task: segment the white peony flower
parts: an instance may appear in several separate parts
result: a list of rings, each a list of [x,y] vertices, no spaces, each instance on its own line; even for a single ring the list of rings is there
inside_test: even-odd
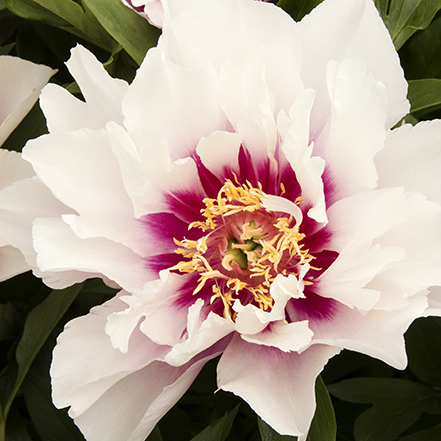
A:
[[[68,324],[58,340],[51,369],[54,403],[59,407],[71,406],[69,412],[88,440],[143,440],[187,389],[205,362],[222,353],[218,366],[218,388],[240,395],[276,431],[305,439],[315,410],[314,382],[327,360],[344,348],[367,354],[401,369],[407,366],[403,335],[415,317],[441,313],[441,230],[440,162],[441,121],[390,129],[408,112],[407,84],[388,33],[371,0],[326,0],[298,24],[273,4],[243,0],[166,0],[164,24],[158,47],[150,50],[131,85],[109,78],[100,64],[81,46],[73,50],[68,66],[83,92],[85,103],[55,85],[45,87],[41,100],[51,134],[29,142],[22,156],[32,164],[38,178],[0,197],[0,206],[20,204],[23,224],[7,230],[17,247],[24,251],[48,284],[57,289],[99,274],[123,288],[117,297]]]
[[[55,72],[51,68],[33,63],[13,56],[0,56],[0,147],[36,102],[41,89]],[[32,168],[28,162],[22,160],[18,153],[0,149],[0,191],[20,180],[34,175]],[[8,237],[1,238],[2,234],[0,230],[0,282],[30,269],[22,253],[16,248],[9,246]]]

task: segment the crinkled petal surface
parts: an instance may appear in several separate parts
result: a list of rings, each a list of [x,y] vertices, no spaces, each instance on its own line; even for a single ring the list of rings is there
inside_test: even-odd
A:
[[[108,315],[120,311],[127,305],[117,297],[95,308],[86,316],[75,319],[67,324],[65,330],[60,336],[54,351],[51,372],[53,391],[53,402],[60,407],[71,406],[69,413],[88,440],[115,440],[142,441],[153,428],[159,419],[171,408],[187,389],[206,362],[219,354],[223,349],[222,345],[216,345],[185,365],[175,368],[161,361],[171,347],[155,344],[139,331],[133,333],[126,354],[113,347],[108,335],[104,331]]]

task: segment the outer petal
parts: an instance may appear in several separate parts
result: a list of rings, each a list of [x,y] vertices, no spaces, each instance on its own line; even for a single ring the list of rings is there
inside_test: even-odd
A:
[[[416,193],[406,193],[406,201],[412,215],[407,221],[375,240],[383,247],[387,247],[397,243],[406,252],[406,258],[385,270],[384,274],[379,274],[380,278],[376,277],[370,286],[380,288],[384,294],[380,307],[387,309],[394,307],[392,303],[398,290],[402,297],[409,297],[434,285],[441,286],[441,231],[440,227],[441,221],[441,207],[436,203],[426,200],[423,195]],[[388,303],[387,296],[393,295]]]
[[[134,333],[130,342],[130,350],[127,355],[112,346],[110,338],[104,331],[108,315],[125,308],[126,304],[117,297],[100,306],[93,308],[88,315],[74,319],[67,324],[63,333],[59,335],[53,355],[51,370],[54,403],[59,407],[72,406],[72,413],[81,414],[101,395],[111,386],[124,376],[145,366],[154,359],[162,357],[169,349],[165,346],[161,347],[150,341],[146,336],[139,332]],[[83,394],[89,389],[89,393]]]
[[[20,180],[32,177],[34,173],[30,164],[22,159],[20,154],[16,152],[0,149],[0,191]],[[10,236],[5,230],[0,232],[0,282],[30,269],[22,253],[19,249],[9,246],[10,242]],[[4,221],[0,219],[0,228],[4,225]],[[0,206],[0,213],[5,213]]]
[[[411,216],[411,212],[409,208],[402,188],[388,188],[386,189],[369,191],[339,200],[327,210],[329,221],[328,228],[331,232],[330,247],[336,251],[341,251],[346,244],[354,240],[372,240],[379,237],[408,220]]]
[[[14,151],[9,151],[4,149],[0,149],[0,190],[5,188],[20,180],[31,177],[35,175],[31,165],[26,161],[21,158],[21,154]]]
[[[166,11],[163,32],[158,45],[173,62],[186,66],[205,60],[211,60],[217,70],[226,59],[239,57],[251,49],[268,45],[278,54],[285,52],[288,61],[295,59],[295,64],[299,63],[301,56],[295,25],[291,18],[282,10],[273,5],[245,0],[224,0],[220,1],[188,0],[169,0],[163,1]],[[275,65],[273,73],[277,72]]]
[[[315,379],[329,359],[339,352],[338,348],[318,345],[310,348],[301,354],[294,352],[285,353],[275,348],[248,343],[242,340],[237,334],[230,343],[221,358],[218,365],[218,384],[221,389],[232,392],[241,397],[269,424],[279,433],[294,436],[305,435],[308,431],[315,409],[315,394],[314,389]]]
[[[169,347],[155,345],[143,334],[138,331],[132,335],[128,352],[124,354],[112,347],[109,336],[103,331],[108,314],[122,309],[126,305],[116,298],[103,305],[93,309],[89,315],[75,319],[67,325],[66,329],[60,336],[55,350],[51,371],[54,403],[60,407],[71,406],[69,413],[89,441],[113,440],[142,441],[154,427],[156,423],[178,400],[194,379],[206,361],[216,356],[222,348],[218,347],[180,368],[174,368],[159,361],[168,351]]]
[[[63,288],[73,283],[70,279],[65,280],[63,276],[66,270],[75,270],[83,274],[82,280],[90,277],[105,276],[127,290],[139,288],[149,281],[157,277],[156,272],[151,272],[146,266],[143,259],[129,248],[104,238],[90,238],[82,239],[77,236],[68,225],[64,223],[62,219],[52,218],[39,218],[34,221],[33,233],[34,245],[37,255],[37,265],[44,272],[51,272],[60,273],[58,279],[44,281],[50,286],[57,289]]]
[[[167,139],[171,161],[188,156],[195,148],[201,137],[206,136],[216,130],[224,130],[226,126],[226,119],[219,105],[217,80],[215,71],[208,61],[185,68],[176,65],[167,60],[161,50],[154,48],[149,51],[134,80],[123,102],[123,111],[126,118],[125,125],[137,145],[141,146],[145,143],[143,135],[144,131],[151,131]]]
[[[351,308],[355,307],[361,310],[367,311],[373,309],[380,298],[381,292],[366,288],[366,285],[378,274],[388,267],[405,258],[404,250],[398,247],[387,247],[383,249],[378,245],[371,247],[369,242],[350,242],[341,252],[334,262],[318,279],[319,287],[319,294],[324,297],[335,299]]]
[[[86,102],[80,101],[63,88],[55,85],[50,85],[43,90],[40,103],[47,120],[48,129],[51,133],[72,131],[87,128],[99,129],[104,127],[108,121],[114,121],[122,125],[123,117],[121,111],[121,101],[128,88],[128,84],[123,80],[111,78],[107,73],[102,65],[91,52],[80,45],[71,50],[71,57],[67,63],[68,68],[78,84]]]
[[[47,284],[54,287],[65,287],[84,280],[87,277],[96,277],[96,275],[89,275],[68,269],[57,274],[48,272],[44,273],[37,267],[36,258],[36,252],[33,245],[31,229],[34,219],[40,216],[54,216],[58,217],[63,214],[72,212],[69,208],[56,199],[48,189],[35,177],[23,179],[0,192],[0,240],[4,239],[4,243],[10,244],[21,251],[25,257],[27,263],[37,277],[44,277]]]
[[[35,103],[42,88],[56,71],[46,66],[36,64],[16,57],[8,56],[0,56],[0,75],[1,79],[0,86],[0,146],[7,139],[10,134],[21,121]]]
[[[374,5],[372,0],[330,0],[322,3],[316,8],[299,23],[299,27],[304,53],[304,59],[301,76],[306,88],[311,87],[317,91],[317,97],[313,111],[313,117],[312,138],[314,139],[327,121],[330,109],[330,103],[326,93],[326,79],[323,74],[330,60],[340,63],[345,59],[351,57],[359,57],[367,62],[367,71],[372,73],[375,80],[380,81],[386,86],[388,96],[387,127],[391,127],[408,112],[409,104],[406,99],[407,85],[398,57],[389,34]]]
[[[427,306],[426,291],[409,299],[409,306],[390,312],[373,310],[363,314],[355,309],[350,309],[343,305],[336,305],[332,315],[332,320],[310,318],[309,326],[314,333],[314,342],[321,344],[330,344],[335,345],[366,354],[384,361],[397,369],[405,369],[407,362],[403,336],[410,324],[423,313]]]
[[[439,170],[441,163],[441,121],[435,120],[422,122],[413,127],[408,124],[389,132],[386,141],[386,148],[377,154],[375,161],[379,177],[378,184],[380,188],[399,186],[411,191],[419,191],[429,199],[441,205],[441,174]]]
[[[28,271],[30,268],[25,259],[21,251],[11,246],[7,246],[0,243],[0,282],[6,280],[19,274]]]
[[[187,315],[189,304],[179,305],[179,300],[191,275],[179,275],[165,271],[161,271],[160,278],[145,284],[142,290],[136,290],[136,295],[125,296],[120,299],[127,304],[125,310],[109,315],[105,331],[110,335],[113,345],[123,352],[127,351],[130,336],[141,320],[139,327],[142,332],[157,344],[174,346],[180,341],[187,324]],[[192,303],[197,300],[190,297]]]
[[[121,166],[112,151],[108,134],[105,130],[93,131],[89,129],[77,132],[50,134],[29,142],[23,151],[23,157],[31,163],[40,179],[48,186],[58,199],[76,211],[78,215],[64,216],[65,222],[69,224],[80,238],[96,237],[104,237],[126,245],[140,254],[147,255],[148,249],[143,237],[143,225],[134,216],[132,203],[125,189],[121,176]]]
[[[327,65],[326,73],[331,104],[331,114],[328,122],[320,136],[316,139],[314,151],[326,160],[327,170],[330,174],[333,186],[333,193],[327,202],[363,191],[375,188],[377,181],[377,175],[373,159],[376,153],[383,148],[385,136],[385,123],[387,107],[387,97],[386,90],[383,84],[375,80],[371,73],[367,69],[366,61],[358,58],[345,59],[341,64],[332,61]],[[312,113],[310,122],[314,122],[314,113]]]
[[[441,287],[432,287],[428,295],[428,308],[424,311],[423,316],[428,316],[432,315],[437,316],[441,316]]]
[[[60,216],[67,213],[72,213],[72,210],[63,204],[54,197],[47,187],[44,186],[35,175],[34,178],[24,179],[5,189],[0,194],[0,236],[4,241],[21,250],[28,260],[32,263],[32,256],[36,256],[33,247],[31,233],[32,223],[36,217],[45,216]]]

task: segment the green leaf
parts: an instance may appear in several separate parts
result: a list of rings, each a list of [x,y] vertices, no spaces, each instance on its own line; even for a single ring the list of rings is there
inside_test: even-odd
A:
[[[317,379],[315,388],[316,400],[317,405],[315,414],[307,437],[307,441],[335,441],[336,437],[336,430],[337,430],[334,412],[329,393],[320,375]],[[258,423],[262,441],[271,441],[296,440],[298,437],[283,435],[279,434],[266,423],[259,418]]]
[[[106,50],[111,51],[114,45],[113,39],[109,35],[102,27],[92,13],[86,8],[83,9],[79,4],[71,0],[35,0],[33,1],[64,20],[74,27],[75,29],[80,31],[81,35],[87,35],[87,40]]]
[[[61,27],[68,26],[67,22],[44,8],[40,6],[32,0],[5,0],[6,5],[9,10],[14,14],[25,19],[29,20],[40,21],[54,27]]]
[[[26,405],[28,411],[35,428],[42,440],[47,441],[84,441],[84,438],[68,415],[66,409],[60,410],[56,409],[52,403],[50,378],[48,374],[52,357],[52,352],[55,342],[54,332],[40,351],[33,363],[22,385],[22,390]]]
[[[15,405],[11,409],[8,420],[8,424],[6,430],[6,441],[35,441],[35,438],[30,434],[28,421],[24,419]]]
[[[258,425],[262,441],[286,441],[290,440],[294,441],[298,438],[294,436],[282,435],[281,435],[277,432],[270,426],[264,421],[260,418],[258,418]]]
[[[18,366],[18,372],[12,390],[4,407],[4,413],[6,418],[14,398],[26,375],[29,370],[32,363],[39,351],[54,328],[81,290],[83,284],[78,284],[63,290],[53,290],[46,299],[31,311],[26,318],[22,337],[19,342],[16,351],[16,359]]]
[[[37,102],[26,116],[7,139],[1,147],[5,149],[18,151],[20,152],[28,140],[36,138],[41,135],[47,133],[46,120]]]
[[[422,79],[420,80],[413,80],[409,81],[408,98],[411,104],[411,113],[419,115],[428,113],[437,110],[441,107],[441,79]]]
[[[156,28],[152,26],[142,17],[134,11],[123,4],[121,0],[84,0],[85,4],[92,12],[104,28],[126,51],[135,61],[139,66],[143,60],[148,49],[156,44],[160,31]]]
[[[279,0],[276,5],[280,7],[286,12],[296,21],[300,21],[304,16],[308,14],[319,4],[324,0]]]
[[[148,437],[146,441],[163,441],[159,427],[156,425],[155,427]]]
[[[225,414],[225,416],[217,420],[197,435],[193,437],[191,441],[224,441],[227,437],[231,429],[233,422],[238,410],[239,406],[238,404],[233,410]]]
[[[406,75],[407,79],[435,78],[441,73],[441,17],[437,17],[428,28],[415,34],[412,38],[400,51],[400,59]]]
[[[335,441],[337,428],[333,406],[327,389],[320,375],[317,379],[315,389],[317,406],[315,414],[308,434],[307,441]]]
[[[439,392],[421,384],[401,379],[356,378],[327,386],[331,394],[343,400],[356,403],[370,403],[374,405],[364,412],[355,420],[354,433],[356,441],[391,441],[417,421],[423,412],[436,413],[441,413],[439,403],[441,396]]]
[[[0,341],[7,340],[11,339],[15,337],[17,333],[18,321],[21,316],[19,312],[15,306],[10,302],[4,304],[0,304]]]
[[[400,441],[439,441],[441,438],[441,425],[437,425],[437,426],[429,429],[417,432],[413,434],[400,439]]]
[[[427,384],[437,387],[441,387],[441,319],[437,317],[420,318],[414,323],[406,334],[406,347],[409,357],[409,366],[413,373],[421,380]]]
[[[25,19],[39,21],[47,24],[51,26],[60,28],[88,41],[110,52],[111,52],[114,45],[112,38],[105,31],[91,12],[86,9],[85,10],[77,3],[71,0],[5,0],[8,9],[16,15]]]
[[[130,84],[133,80],[136,74],[137,65],[133,60],[121,46],[119,49],[112,53],[110,57],[104,64],[104,66],[107,71],[112,77],[117,78],[123,79]]]
[[[422,30],[428,27],[438,10],[441,10],[441,0],[375,0],[376,5],[392,38],[396,49],[400,49],[407,40],[418,30]]]
[[[8,55],[13,48],[14,48],[15,44],[15,42],[4,46],[0,46],[0,55]]]

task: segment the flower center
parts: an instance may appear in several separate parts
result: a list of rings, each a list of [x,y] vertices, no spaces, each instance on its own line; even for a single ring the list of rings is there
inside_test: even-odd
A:
[[[279,273],[285,276],[291,274],[298,275],[298,267],[311,261],[314,257],[310,255],[300,242],[304,239],[305,235],[299,232],[299,226],[293,216],[267,210],[263,204],[265,196],[260,183],[256,189],[249,184],[235,186],[232,181],[227,180],[215,199],[207,198],[203,200],[205,208],[201,210],[205,220],[191,223],[189,228],[199,228],[204,234],[197,241],[185,239],[180,240],[174,239],[177,246],[176,253],[183,255],[183,260],[169,269],[187,273],[198,272],[200,276],[194,294],[198,293],[209,283],[212,291],[211,303],[220,298],[224,305],[224,316],[234,320],[235,314],[232,307],[237,298],[244,306],[251,303],[263,310],[270,310],[275,304],[270,292],[271,284]]]

